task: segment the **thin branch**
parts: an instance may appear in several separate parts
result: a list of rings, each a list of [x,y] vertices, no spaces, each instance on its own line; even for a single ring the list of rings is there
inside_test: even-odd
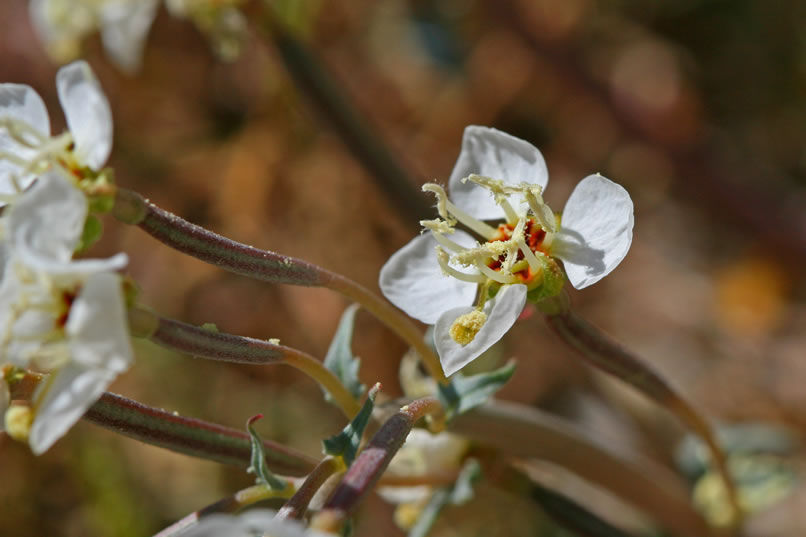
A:
[[[361,305],[418,351],[431,375],[442,384],[447,382],[436,354],[424,341],[419,330],[408,317],[383,299],[356,282],[303,260],[255,248],[227,238],[189,222],[155,205],[135,192],[118,188],[113,215],[120,220],[129,224],[136,225],[167,246],[223,269],[258,280],[295,285],[325,287],[340,293]]]
[[[314,517],[310,527],[327,531],[337,531],[365,497],[373,489],[393,457],[403,444],[414,424],[426,414],[441,411],[441,405],[434,397],[429,397],[416,400],[405,406],[385,422],[358,456],[336,489],[325,504],[322,511]]]
[[[319,361],[307,354],[293,348],[257,339],[224,333],[192,325],[163,317],[158,317],[156,329],[148,337],[152,341],[163,347],[208,359],[245,364],[286,364],[298,369],[316,381],[328,391],[347,418],[351,419],[359,412],[360,404],[333,373]],[[144,309],[136,313],[142,314]]]

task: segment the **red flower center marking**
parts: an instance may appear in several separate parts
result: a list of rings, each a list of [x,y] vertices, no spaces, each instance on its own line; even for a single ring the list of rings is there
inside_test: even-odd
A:
[[[543,246],[543,242],[546,236],[546,232],[532,217],[526,221],[524,231],[525,241],[527,245],[532,252],[539,252],[548,255],[547,251]],[[497,234],[488,242],[506,241],[511,239],[515,226],[507,223],[501,223],[497,229]],[[534,275],[528,264],[524,269],[513,273],[525,282],[529,282]],[[489,267],[494,270],[499,271],[506,257],[502,255],[488,263]],[[516,262],[520,261],[524,259],[524,253],[518,249]]]

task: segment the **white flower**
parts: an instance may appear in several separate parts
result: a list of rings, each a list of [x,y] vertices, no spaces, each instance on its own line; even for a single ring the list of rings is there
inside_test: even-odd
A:
[[[79,56],[81,41],[92,32],[100,30],[102,41],[107,54],[118,67],[131,74],[139,68],[146,36],[155,17],[159,5],[158,0],[31,0],[29,7],[33,26],[51,57],[59,63],[69,61]]]
[[[628,193],[620,186],[599,175],[590,175],[579,183],[567,202],[561,217],[555,215],[543,200],[542,193],[549,180],[543,156],[531,144],[494,129],[470,125],[465,131],[461,151],[448,183],[453,203],[439,185],[429,184],[422,188],[437,195],[440,219],[420,222],[430,233],[417,237],[392,256],[382,269],[379,282],[383,293],[391,302],[411,316],[427,324],[435,324],[434,339],[445,373],[450,375],[462,368],[503,337],[521,313],[529,292],[555,294],[560,290],[545,289],[557,283],[555,258],[562,260],[569,281],[577,290],[594,284],[614,269],[626,255],[632,241],[633,205]],[[455,228],[460,223],[478,238]],[[502,223],[493,226],[483,221],[496,220]]]
[[[44,173],[2,216],[3,238],[7,259],[0,283],[0,356],[4,362],[49,373],[35,392],[32,405],[34,419],[29,434],[29,443],[35,455],[44,452],[74,424],[117,376],[129,367],[132,357],[120,277],[114,272],[125,266],[127,259],[123,253],[108,259],[72,260],[73,252],[80,239],[88,208],[87,198],[71,182],[59,167]]]
[[[110,106],[98,82],[88,64],[82,60],[59,69],[56,79],[58,95],[65,115],[69,132],[51,138],[49,117],[41,97],[29,86],[10,83],[0,84],[0,206],[11,200],[30,185],[36,176],[51,167],[56,163],[68,170],[75,176],[82,177],[85,167],[95,172],[101,169],[111,152],[113,131]]]
[[[331,534],[306,528],[299,521],[287,519],[279,520],[275,518],[275,512],[268,509],[253,509],[237,515],[216,514],[202,518],[195,526],[180,534],[183,537],[332,537]]]

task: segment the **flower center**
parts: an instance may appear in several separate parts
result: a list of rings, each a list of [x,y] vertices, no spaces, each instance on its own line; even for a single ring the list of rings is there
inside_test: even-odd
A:
[[[425,184],[422,189],[437,195],[437,207],[440,218],[420,222],[425,229],[429,230],[439,244],[436,248],[438,262],[444,273],[460,280],[478,284],[479,288],[477,303],[473,312],[461,316],[451,325],[450,333],[454,341],[462,345],[471,343],[488,318],[482,310],[490,293],[495,293],[501,285],[524,284],[531,290],[542,283],[544,270],[548,263],[553,235],[558,229],[554,214],[542,199],[542,187],[524,182],[515,186],[506,185],[503,181],[472,175],[462,180],[469,180],[488,190],[502,210],[503,222],[494,227],[477,219],[451,203],[442,187],[435,184]],[[457,224],[461,224],[486,241],[471,246],[461,245],[450,238]],[[517,211],[510,201],[519,196],[520,202]],[[459,267],[471,268],[472,272],[464,272]]]

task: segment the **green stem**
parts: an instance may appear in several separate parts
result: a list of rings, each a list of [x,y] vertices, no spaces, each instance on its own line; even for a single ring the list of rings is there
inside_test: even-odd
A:
[[[349,516],[372,489],[378,481],[393,457],[404,443],[414,424],[428,413],[441,411],[441,405],[433,396],[416,400],[405,406],[385,422],[358,456],[324,506],[322,511],[314,517],[310,527],[324,531],[337,532]]]
[[[731,506],[734,511],[734,523],[738,524],[743,513],[739,503],[737,489],[728,469],[726,456],[720,447],[713,430],[704,417],[645,363],[607,335],[572,312],[565,299],[552,304],[553,308],[547,312],[546,317],[549,326],[569,345],[578,351],[585,360],[596,368],[629,384],[673,414],[692,431],[703,439],[711,454],[717,470],[723,479]]]
[[[239,243],[193,224],[155,205],[135,192],[124,189],[118,189],[114,211],[114,215],[123,222],[138,226],[167,246],[229,271],[259,280],[296,285],[325,287],[338,292],[357,302],[418,351],[431,375],[442,384],[447,382],[437,356],[424,341],[419,330],[407,316],[361,285],[345,277],[302,260],[259,249]]]
[[[360,409],[360,404],[345,387],[338,378],[319,361],[307,354],[292,348],[262,340],[224,333],[191,325],[175,320],[156,316],[156,328],[147,337],[152,341],[163,347],[208,359],[245,364],[287,364],[301,371],[316,381],[328,391],[347,418],[352,419]],[[132,314],[138,318],[138,324],[142,324],[141,318],[150,313],[138,307]]]

